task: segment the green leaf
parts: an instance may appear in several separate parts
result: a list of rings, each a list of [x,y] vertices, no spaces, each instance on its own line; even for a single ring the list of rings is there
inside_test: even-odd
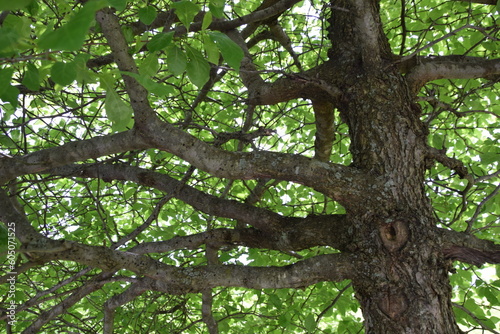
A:
[[[68,23],[56,30],[47,29],[45,33],[38,39],[38,46],[43,49],[75,51],[81,48],[85,40],[88,31],[94,21],[95,12],[106,5],[106,1],[102,0],[97,1],[89,1],[84,5],[82,9],[72,16]]]
[[[108,72],[104,72],[106,73],[101,73],[99,77],[100,79],[100,86],[106,91],[110,90],[114,90],[114,88],[115,78],[113,74]]]
[[[108,0],[108,2],[109,6],[114,8],[118,11],[122,11],[126,8],[127,0]]]
[[[28,5],[25,10],[26,12],[33,16],[38,15],[40,11],[40,7],[37,1],[31,1]]]
[[[0,55],[4,57],[8,57],[17,54],[17,47],[20,37],[18,33],[13,29],[9,27],[0,27]]]
[[[140,8],[138,12],[139,20],[143,23],[147,25],[149,25],[154,21],[157,16],[157,12],[155,7],[151,6],[146,6],[148,7]]]
[[[182,74],[186,69],[187,65],[187,58],[183,51],[179,48],[176,46],[172,46],[167,49],[167,64],[168,68],[173,74],[177,76]]]
[[[309,313],[306,317],[304,323],[304,325],[306,329],[309,333],[313,333],[315,331],[316,327],[316,322],[313,314],[311,313]]]
[[[202,30],[206,30],[212,22],[212,14],[211,12],[207,12],[204,16],[203,18],[202,25]]]
[[[51,69],[51,77],[54,82],[60,85],[65,86],[71,84],[75,80],[77,75],[76,66],[73,62],[68,63],[60,62],[56,62]]]
[[[479,315],[476,313],[481,313],[482,311],[479,306],[473,298],[469,298],[465,301],[464,306],[464,307],[468,309],[471,312],[477,315]]]
[[[131,107],[121,99],[116,91],[115,92],[114,85],[115,81],[114,76],[110,73],[102,73],[100,76],[100,85],[106,92],[105,104],[105,108],[106,114],[108,118],[112,123],[112,129],[115,131],[124,131],[133,126],[133,118],[132,120],[133,111]]]
[[[272,304],[278,309],[280,309],[283,304],[280,298],[275,294],[271,294],[270,296],[269,294],[269,299]]]
[[[172,6],[175,10],[176,14],[181,22],[185,26],[188,31],[189,29],[190,23],[191,23],[196,15],[200,10],[200,7],[192,2],[190,1],[185,0],[181,1],[172,3]]]
[[[444,144],[444,136],[440,134],[436,133],[435,133],[431,136],[432,140],[432,146],[437,149],[442,149]]]
[[[291,314],[287,312],[285,312],[280,315],[278,319],[278,324],[283,327],[287,327],[291,322]]]
[[[3,11],[7,11],[7,10],[11,11],[21,9],[26,7],[31,4],[32,0],[14,0],[16,1],[10,0],[0,0],[0,10]]]
[[[5,56],[16,55],[23,51],[32,47],[31,26],[31,21],[26,17],[20,17],[13,15],[8,15],[4,20],[0,28],[0,53]]]
[[[77,71],[77,75],[76,79],[79,84],[84,84],[94,82],[96,81],[96,76],[93,71],[90,71],[87,65],[87,61],[91,58],[89,54],[83,54],[83,53],[75,56],[74,62],[76,71]]]
[[[159,65],[158,62],[158,58],[156,54],[154,53],[150,53],[142,62],[139,67],[139,72],[144,75],[149,76],[153,76],[157,73]]]
[[[209,7],[210,12],[217,18],[223,18],[224,16],[224,14],[225,0],[210,0]]]
[[[192,83],[196,85],[197,87],[201,87],[207,82],[209,78],[210,66],[203,56],[199,51],[188,46],[186,49],[189,59],[189,61],[186,68],[188,76]]]
[[[218,7],[224,7],[225,5],[225,0],[210,0],[210,4],[211,4]]]
[[[14,107],[17,106],[17,98],[19,94],[19,90],[15,87],[10,84],[13,72],[13,69],[0,69],[0,99],[7,102],[10,102]]]
[[[435,21],[443,17],[443,16],[446,11],[446,9],[445,8],[437,9],[439,8],[434,8],[428,12],[428,18],[433,21]]]
[[[23,86],[24,85],[29,89],[33,91],[38,91],[40,88],[40,77],[39,72],[35,65],[31,63],[28,63],[26,67],[27,69],[25,73],[22,82]]]
[[[500,154],[493,152],[485,152],[487,153],[480,154],[481,163],[482,162],[485,164],[492,164],[492,163],[500,161]]]
[[[20,17],[12,15],[8,15],[5,19],[2,25],[4,27],[10,27],[16,30],[16,31],[19,35],[20,36],[24,38],[30,38],[31,31],[32,27],[32,23],[30,19],[26,17]],[[32,46],[31,43],[30,46]]]
[[[0,94],[0,99],[7,102],[11,103],[12,106],[15,107],[17,106],[18,102],[19,89],[10,85],[6,87],[5,87],[2,94]]]
[[[150,41],[148,42],[147,47],[149,51],[154,52],[159,51],[169,46],[172,41],[174,35],[174,31],[170,31],[172,32],[164,33],[159,33],[152,37]]]
[[[114,131],[123,131],[128,129],[132,127],[133,123],[132,116],[133,112],[132,108],[121,99],[117,93],[113,90],[108,90],[106,93],[105,104],[105,108],[106,114],[109,120],[113,123],[112,127]]]
[[[479,287],[477,290],[479,296],[484,297],[488,300],[489,303],[493,305],[497,305],[499,304],[499,300],[497,296],[496,297],[493,291],[494,291],[494,289],[487,287]]]
[[[238,72],[244,55],[243,50],[233,41],[226,35],[220,32],[210,32],[208,33],[211,38],[216,44],[223,56],[228,65],[235,69]]]
[[[203,35],[204,48],[207,55],[208,61],[214,64],[218,64],[219,62],[219,57],[220,53],[218,47],[208,35]]]
[[[127,25],[128,26],[122,26],[122,32],[124,36],[127,43],[132,43],[135,39],[134,33],[132,27]]]
[[[4,20],[0,28],[0,54],[4,57],[11,57],[17,55],[21,52],[32,47],[31,28],[31,21],[26,17],[20,17],[13,15],[8,15]]]
[[[135,73],[127,72],[123,72],[123,74],[130,76],[137,80],[147,91],[155,95],[163,97],[167,96],[173,93],[173,88],[170,86],[156,82],[149,77],[145,75],[140,75]]]

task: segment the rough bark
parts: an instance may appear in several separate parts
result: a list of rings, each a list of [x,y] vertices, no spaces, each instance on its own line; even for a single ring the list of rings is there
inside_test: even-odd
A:
[[[419,118],[419,108],[414,105],[406,81],[395,69],[387,70],[386,55],[390,53],[383,33],[377,29],[378,11],[376,1],[358,1],[342,10],[334,11],[331,21],[331,35],[333,48],[330,53],[333,68],[339,65],[335,72],[342,73],[342,82],[337,83],[343,93],[338,105],[341,115],[349,126],[354,167],[375,178],[382,179],[383,186],[377,187],[379,201],[370,203],[369,198],[349,205],[347,220],[353,228],[352,236],[353,242],[345,251],[354,254],[365,264],[358,268],[352,281],[365,317],[366,333],[459,333],[450,303],[451,291],[447,278],[448,263],[441,252],[433,226],[434,221],[430,204],[424,192],[423,185],[426,162],[426,132]],[[361,21],[352,18],[357,15]]]

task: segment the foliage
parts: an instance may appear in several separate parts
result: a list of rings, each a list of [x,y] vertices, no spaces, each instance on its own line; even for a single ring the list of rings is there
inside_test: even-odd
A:
[[[273,151],[314,157],[315,121],[310,100],[297,99],[273,105],[247,106],[248,94],[240,78],[244,51],[226,32],[209,28],[213,22],[236,20],[257,10],[261,1],[186,0],[174,2],[165,0],[147,1],[105,0],[87,1],[0,1],[2,14],[0,32],[0,154],[20,156],[74,142],[128,131],[137,121],[122,75],[132,77],[148,91],[149,102],[159,117],[197,138],[231,152]],[[225,228],[242,227],[233,219],[215,216],[193,208],[171,194],[129,181],[67,177],[53,173],[34,173],[20,176],[7,184],[31,224],[45,236],[99,246],[112,247],[143,224],[148,227],[117,249],[124,250],[138,245]],[[442,79],[427,83],[418,93],[423,122],[429,126],[429,144],[462,161],[477,180],[473,187],[440,163],[429,169],[425,181],[439,227],[473,233],[480,238],[499,242],[500,199],[498,195],[500,84],[491,78],[474,79]],[[252,289],[224,287],[213,288],[212,312],[221,333],[362,333],[362,316],[350,282],[322,282],[300,289]],[[498,8],[460,1],[419,0],[410,2],[388,0],[381,3],[382,21],[394,54],[428,56],[456,54],[491,59],[498,57]],[[123,164],[166,174],[206,194],[246,203],[289,217],[345,213],[345,208],[324,194],[302,184],[270,179],[223,179],[194,167],[174,154],[153,148],[131,150],[79,160],[79,164]],[[327,2],[302,1],[280,16],[279,24],[290,39],[295,56],[275,38],[258,40],[269,28],[261,21],[253,34],[256,42],[248,49],[259,72],[266,82],[316,66],[328,60]],[[78,263],[60,260],[24,269],[16,281],[16,301],[20,306],[12,332],[21,332],[43,314],[53,309],[102,272]],[[114,331],[122,333],[203,333],[202,294],[172,295],[150,289],[115,310]],[[457,272],[451,276],[457,320],[463,329],[494,328],[500,321],[498,292],[500,288],[499,269],[488,265],[481,269],[464,264],[455,264]],[[111,297],[124,292],[136,279],[135,273],[122,269],[45,325],[41,333],[72,331],[88,333],[103,332],[102,305]],[[294,252],[249,248],[241,246],[226,246],[217,251],[221,263],[255,266],[284,266],[322,254],[337,253],[332,247],[320,246]],[[111,50],[94,15],[109,6],[114,7],[138,71],[120,71],[110,56]],[[151,258],[180,267],[207,265],[208,246],[148,254]],[[341,117],[335,113],[335,138],[330,163],[349,165],[351,161],[349,129]],[[276,133],[256,137],[250,143],[235,138],[218,142],[224,133],[249,132],[270,128]],[[29,254],[18,254],[17,267],[29,260]],[[1,296],[7,296],[8,285],[0,286]]]

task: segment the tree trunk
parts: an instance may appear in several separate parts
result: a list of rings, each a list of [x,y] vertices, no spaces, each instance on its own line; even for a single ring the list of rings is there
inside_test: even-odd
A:
[[[426,158],[426,134],[418,116],[418,109],[412,104],[404,81],[399,74],[385,71],[373,71],[363,75],[343,96],[341,114],[349,125],[354,166],[363,170],[374,178],[382,179],[383,186],[379,189],[380,196],[376,198],[367,197],[363,202],[349,203],[347,207],[350,222],[353,227],[353,243],[347,250],[357,255],[363,264],[352,281],[364,314],[367,333],[460,333],[455,322],[450,300],[451,292],[447,274],[450,265],[439,250],[440,241],[435,232],[432,209],[423,189]]]
[[[362,263],[355,274],[353,285],[364,315],[366,333],[461,333],[455,322],[450,299],[451,293],[448,277],[449,263],[440,252],[431,205],[425,194],[424,181],[427,159],[427,132],[420,119],[420,107],[413,102],[405,80],[392,64],[389,58],[391,51],[382,31],[367,28],[367,32],[377,34],[377,43],[363,36],[360,26],[379,19],[377,4],[374,0],[368,9],[368,1],[357,1],[366,7],[356,7],[356,0],[344,5],[344,10],[337,10],[339,3],[332,3],[332,17],[330,21],[330,36],[332,43],[330,54],[331,77],[334,84],[342,89],[342,97],[334,104],[339,106],[340,114],[349,127],[351,141],[352,165],[382,182],[376,198],[367,196],[363,201],[350,202],[347,198],[342,204],[346,207],[354,241],[345,251],[354,254]],[[371,58],[368,44],[375,44],[378,48]],[[357,23],[357,19],[364,15],[369,18]]]

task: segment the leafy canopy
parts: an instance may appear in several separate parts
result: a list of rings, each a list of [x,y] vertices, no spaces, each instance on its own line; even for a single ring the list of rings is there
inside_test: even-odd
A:
[[[161,119],[180,127],[202,141],[216,144],[227,151],[271,151],[314,156],[315,121],[309,100],[294,100],[274,105],[249,108],[246,103],[248,95],[239,77],[244,51],[227,33],[209,27],[218,20],[236,20],[252,13],[261,3],[257,1],[150,1],[103,0],[85,1],[0,1],[0,10],[13,12],[3,17],[0,29],[0,87],[1,111],[0,153],[17,156],[73,142],[125,131],[134,127],[134,113],[121,76],[133,77],[146,89],[152,106]],[[35,228],[51,238],[77,241],[90,245],[110,247],[145,223],[148,227],[121,248],[200,233],[219,228],[235,228],[236,221],[204,213],[162,192],[136,183],[36,174],[20,176],[12,185],[26,215]],[[429,143],[462,161],[480,181],[464,194],[467,183],[438,163],[428,171],[426,186],[440,226],[464,232],[472,220],[475,236],[498,242],[498,220],[500,213],[498,190],[500,87],[497,80],[440,80],[427,84],[419,93],[423,121],[430,127]],[[212,312],[218,323],[220,332],[243,333],[359,333],[362,329],[362,318],[349,281],[336,283],[324,282],[302,289],[251,289],[221,287],[213,290]],[[455,54],[487,58],[498,58],[498,7],[457,1],[420,0],[411,2],[383,1],[381,5],[382,21],[394,54],[404,57],[414,54],[425,56]],[[218,178],[190,166],[177,156],[154,148],[124,152],[79,162],[126,164],[167,174],[206,194],[247,203],[290,217],[345,213],[344,208],[324,195],[299,184],[269,180],[230,180]],[[302,1],[281,16],[280,25],[289,38],[294,54],[274,38],[266,39],[267,25],[260,24],[248,45],[258,72],[270,82],[285,74],[316,66],[327,60],[328,41],[323,1]],[[148,290],[115,310],[115,331],[124,333],[163,332],[200,333],[202,294],[172,295]],[[15,301],[27,307],[19,311],[14,333],[23,330],[43,312],[51,310],[101,271],[75,263],[62,261],[25,270],[17,279]],[[480,270],[459,264],[452,280],[457,319],[464,328],[490,327],[500,322],[498,266]],[[135,280],[134,273],[124,270],[70,307],[43,328],[47,333],[70,327],[79,332],[102,332],[102,306],[109,297],[122,293]],[[291,253],[237,246],[221,248],[218,253],[220,263],[256,266],[282,266],[321,254],[336,253],[335,249],[322,246]],[[94,14],[107,6],[114,7],[138,71],[118,71]],[[153,258],[178,267],[206,265],[208,250],[204,247],[149,254]],[[335,114],[335,141],[330,162],[350,165],[348,126]],[[262,129],[274,129],[274,134],[254,138],[251,144],[236,139],[220,140],[223,134]],[[2,285],[0,291],[6,297],[8,285]],[[2,226],[2,243],[8,232]],[[28,255],[19,255],[18,264]],[[496,173],[496,178],[484,177]]]

